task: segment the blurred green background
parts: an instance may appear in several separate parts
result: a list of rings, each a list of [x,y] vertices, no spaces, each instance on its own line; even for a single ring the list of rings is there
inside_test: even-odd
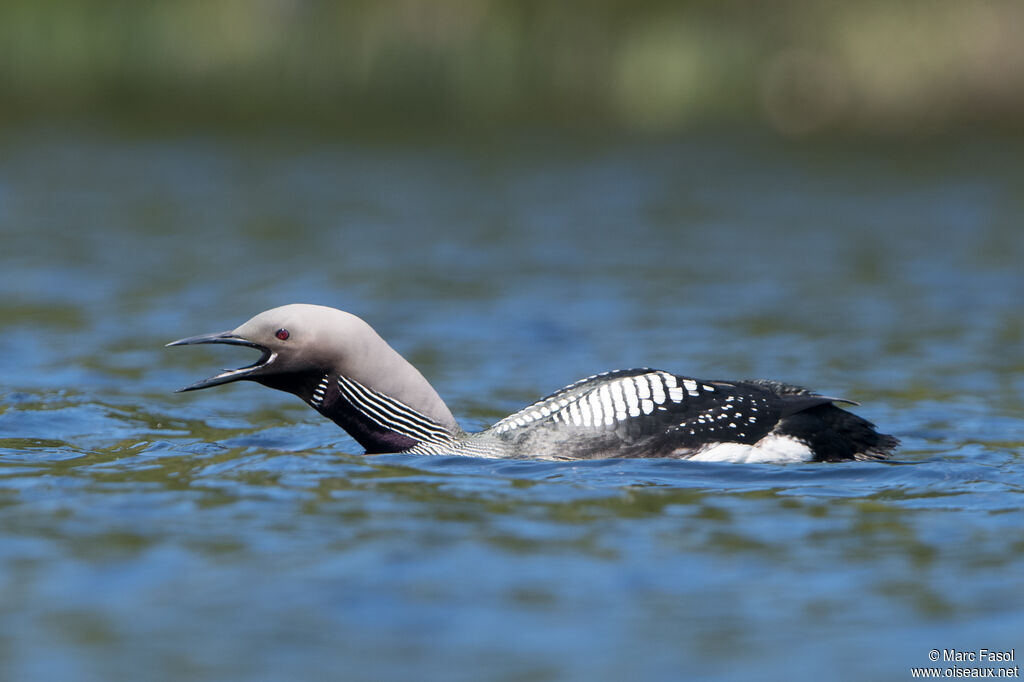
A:
[[[539,124],[614,131],[677,133],[718,124],[765,127],[786,135],[844,132],[936,134],[980,126],[1019,131],[1024,111],[1024,6],[1020,0],[718,1],[713,2],[472,0],[334,1],[318,0],[190,0],[143,2],[136,0],[2,0],[0,14],[0,124],[42,120],[91,119],[121,125],[280,125],[345,129],[499,128]]]

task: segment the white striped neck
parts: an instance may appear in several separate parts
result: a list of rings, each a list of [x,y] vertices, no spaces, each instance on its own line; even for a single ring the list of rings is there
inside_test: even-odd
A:
[[[306,400],[312,407],[347,431],[370,454],[404,451],[419,445],[450,447],[456,443],[456,434],[441,424],[401,401],[364,385],[351,377],[328,372],[321,377]]]

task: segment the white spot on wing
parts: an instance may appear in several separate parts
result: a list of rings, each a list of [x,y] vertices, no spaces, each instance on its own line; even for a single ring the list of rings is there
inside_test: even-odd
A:
[[[659,405],[665,402],[665,395],[660,377],[656,375],[648,375],[648,379],[650,384],[653,402]]]
[[[629,416],[636,417],[640,415],[639,401],[636,390],[636,383],[630,378],[621,382],[621,389]]]
[[[609,425],[614,422],[616,408],[613,399],[610,386],[606,384],[600,387],[598,391],[600,397],[605,424]]]
[[[581,413],[579,404],[577,402],[573,402],[568,406],[569,413],[572,423],[577,426],[582,426],[585,424]]]
[[[620,421],[624,420],[627,416],[627,406],[623,394],[623,381],[615,381],[610,387],[613,404],[615,409],[614,414],[615,420]]]
[[[650,384],[649,384],[646,376],[637,376],[632,378],[637,390],[638,399],[649,399],[651,396]]]
[[[592,416],[592,422],[594,426],[600,426],[603,421],[604,415],[602,410],[601,401],[597,391],[593,391],[588,395],[587,400]]]

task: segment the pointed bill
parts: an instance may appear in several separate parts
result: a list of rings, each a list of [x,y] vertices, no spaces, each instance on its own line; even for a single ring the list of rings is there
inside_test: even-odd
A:
[[[270,365],[276,359],[276,354],[265,346],[245,339],[235,335],[233,331],[198,335],[177,340],[167,344],[166,347],[185,345],[212,344],[238,345],[254,348],[261,351],[262,355],[255,363],[238,369],[227,369],[218,374],[179,389],[175,392],[185,392],[224,384],[248,378]]]

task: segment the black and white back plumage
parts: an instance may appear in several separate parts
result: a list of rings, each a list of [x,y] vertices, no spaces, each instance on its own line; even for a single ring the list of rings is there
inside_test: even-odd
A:
[[[707,381],[646,368],[606,372],[576,382],[499,421],[483,434],[493,434],[525,451],[536,450],[543,456],[561,459],[607,457],[609,451],[620,457],[665,457],[709,461],[824,461],[884,459],[897,443],[894,438],[876,433],[871,423],[834,405],[840,401],[799,387],[766,380],[730,381]]]

